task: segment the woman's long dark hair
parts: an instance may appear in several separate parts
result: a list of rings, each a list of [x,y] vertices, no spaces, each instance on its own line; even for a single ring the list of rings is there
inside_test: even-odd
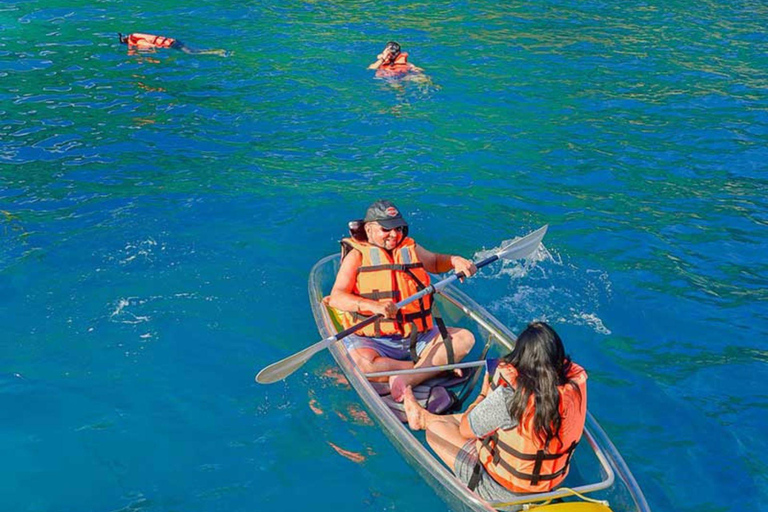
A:
[[[561,338],[550,326],[543,322],[532,322],[519,336],[514,350],[503,359],[518,371],[515,393],[509,408],[510,416],[522,425],[528,418],[523,418],[529,402],[529,397],[533,394],[535,401],[535,413],[533,421],[533,433],[546,445],[553,439],[558,438],[562,420],[559,410],[560,398],[557,387],[570,383],[581,395],[577,384],[568,378],[571,368],[571,359],[565,352]]]

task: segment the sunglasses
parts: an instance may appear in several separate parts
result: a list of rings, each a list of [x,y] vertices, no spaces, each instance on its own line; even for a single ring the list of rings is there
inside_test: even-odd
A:
[[[402,233],[404,228],[402,227],[404,226],[400,226],[393,228],[389,228],[389,229],[382,227],[384,226],[379,225],[379,227],[384,233],[388,233],[393,230]]]

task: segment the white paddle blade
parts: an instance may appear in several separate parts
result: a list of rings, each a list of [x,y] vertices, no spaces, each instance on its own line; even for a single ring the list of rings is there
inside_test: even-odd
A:
[[[527,258],[537,250],[547,231],[549,225],[545,225],[540,228],[530,233],[524,237],[513,241],[500,249],[496,254],[501,259],[506,259],[510,260]]]
[[[262,369],[255,377],[256,382],[262,384],[269,384],[283,380],[302,366],[314,355],[318,352],[326,348],[337,339],[335,337],[329,337],[304,349],[301,351],[274,363]]]
[[[308,361],[316,353],[329,347],[334,342],[339,340],[336,335],[325,339],[295,354],[266,367],[259,372],[255,379],[257,383],[268,384],[285,379]],[[522,259],[531,255],[538,247],[547,231],[548,224],[537,230],[508,244],[494,254],[500,259]],[[431,286],[433,291],[438,291],[457,279],[459,275],[455,274]],[[421,296],[417,295],[398,303],[398,308]],[[491,258],[480,264],[488,264],[495,260]],[[358,325],[364,325],[365,321]]]

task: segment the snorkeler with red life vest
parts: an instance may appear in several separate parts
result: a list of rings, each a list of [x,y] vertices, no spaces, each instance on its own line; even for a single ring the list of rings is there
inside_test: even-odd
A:
[[[376,70],[376,76],[380,78],[395,78],[404,76],[413,73],[423,73],[422,69],[408,62],[408,53],[401,51],[401,47],[397,42],[391,41],[386,44],[383,51],[377,57],[377,61],[368,66],[368,69]]]
[[[119,41],[122,44],[126,44],[130,49],[147,50],[161,48],[168,48],[180,50],[188,54],[195,54],[216,55],[224,57],[229,56],[231,52],[221,49],[207,49],[201,50],[192,48],[177,39],[149,34],[137,33],[132,33],[124,36],[122,33],[118,33]]]

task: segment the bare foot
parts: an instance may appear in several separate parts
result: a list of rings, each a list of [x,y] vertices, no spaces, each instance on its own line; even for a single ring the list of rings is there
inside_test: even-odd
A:
[[[409,427],[414,430],[421,430],[426,428],[426,422],[424,416],[424,412],[426,412],[418,403],[410,386],[407,386],[404,393],[403,401],[406,414],[408,421]]]
[[[391,397],[397,402],[402,402],[405,395],[406,388],[409,387],[408,383],[404,377],[399,375],[389,377],[389,381]]]

